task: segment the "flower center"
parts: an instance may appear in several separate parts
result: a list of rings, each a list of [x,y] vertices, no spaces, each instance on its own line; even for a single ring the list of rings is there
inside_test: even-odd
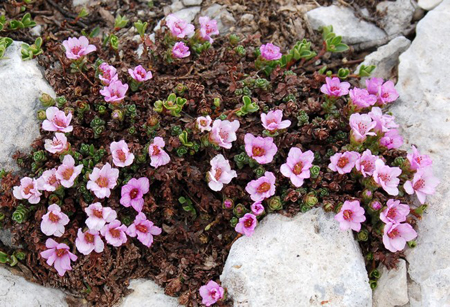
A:
[[[25,195],[26,194],[30,194],[31,190],[35,187],[34,186],[32,183],[30,184],[23,189]]]
[[[361,162],[361,166],[363,167],[365,171],[368,171],[373,170],[374,166],[375,165],[371,162],[366,160]]]
[[[110,229],[109,231],[111,235],[115,238],[120,238],[120,234],[121,234],[120,230],[116,229]]]
[[[261,156],[265,154],[265,150],[263,148],[259,147],[254,147],[253,146],[252,151],[253,156],[257,157]]]
[[[145,72],[140,70],[138,71],[137,72],[137,73],[140,77],[145,78],[146,76]]]
[[[67,255],[67,250],[65,249],[56,249],[56,255],[57,257],[61,257],[65,255],[66,253]]]
[[[77,54],[81,51],[82,47],[80,46],[74,46],[71,51],[72,51],[73,54]]]
[[[107,188],[109,184],[109,181],[107,177],[103,177],[101,176],[95,181],[100,188]]]
[[[295,165],[293,169],[293,173],[296,175],[298,175],[302,173],[303,168],[303,164],[301,161],[296,164]]]
[[[221,176],[223,172],[221,168],[217,168],[216,171],[214,178],[217,180],[219,180],[219,179]]]
[[[367,125],[363,123],[359,122],[361,123],[358,123],[358,128],[360,132],[365,133],[367,129]]]
[[[253,221],[252,219],[248,219],[244,221],[244,226],[247,228],[251,227],[253,225]]]
[[[158,155],[160,154],[160,150],[158,146],[156,145],[154,145],[152,146],[153,150],[153,155]]]
[[[387,234],[389,238],[393,239],[397,237],[399,234],[398,230],[396,229],[395,229],[391,231]]]
[[[93,215],[98,218],[102,218],[101,219],[103,218],[103,214],[102,210],[99,210],[93,209]]]
[[[207,121],[203,119],[201,120],[200,121],[200,125],[204,127],[208,126],[207,125]]]
[[[423,179],[419,179],[413,186],[413,189],[416,190],[420,190],[420,189],[424,188],[425,184],[425,181]]]
[[[379,174],[379,178],[384,182],[389,182],[391,178],[389,174]]]
[[[337,163],[337,165],[339,168],[343,168],[344,167],[349,163],[349,159],[346,157],[340,157]]]
[[[66,125],[65,121],[64,121],[61,119],[55,116],[53,120],[54,124],[59,127],[66,127]]]
[[[339,87],[335,86],[331,86],[330,89],[332,92],[338,91],[341,89]]]
[[[396,210],[395,208],[391,208],[391,210],[390,208],[387,214],[387,217],[393,219],[396,217]]]
[[[137,225],[136,226],[137,231],[138,231],[142,233],[146,233],[148,232],[148,228],[145,226],[141,224]]]
[[[134,188],[136,189],[132,189],[129,194],[131,199],[135,199],[139,193],[138,189]]]
[[[60,219],[60,217],[56,215],[52,212],[50,212],[49,215],[49,220],[54,223],[57,223]]]
[[[350,210],[344,210],[343,213],[343,218],[347,221],[352,219],[353,212]]]
[[[54,185],[57,183],[57,179],[55,175],[51,175],[48,180],[47,182],[49,183],[47,184]]]
[[[266,182],[264,182],[257,188],[257,192],[260,193],[264,193],[270,190],[271,186],[270,183]]]
[[[85,241],[89,243],[93,243],[94,241],[94,235],[91,234],[87,232],[85,234]]]
[[[225,131],[221,130],[219,132],[219,137],[220,135],[221,139],[228,139],[229,134]]]
[[[67,168],[62,172],[62,176],[64,180],[70,180],[70,179],[74,172],[74,169],[72,168]]]
[[[126,160],[126,156],[124,152],[122,151],[124,150],[118,149],[117,152],[118,159],[122,162],[125,162]]]

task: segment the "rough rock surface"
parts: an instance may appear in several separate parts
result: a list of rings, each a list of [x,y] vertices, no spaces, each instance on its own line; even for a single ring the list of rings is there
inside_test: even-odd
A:
[[[203,0],[183,0],[183,4],[186,6],[198,6],[202,4]]]
[[[411,302],[411,306],[450,306],[450,238],[450,161],[449,157],[450,125],[450,84],[447,80],[450,63],[450,47],[449,43],[450,39],[450,0],[444,0],[440,5],[426,15],[418,24],[416,37],[407,51],[400,56],[398,89],[401,99],[391,109],[398,123],[403,128],[402,133],[408,146],[412,143],[418,146],[421,151],[432,156],[434,173],[441,181],[434,196],[427,198],[428,208],[422,220],[418,223],[419,231],[418,243],[417,247],[411,250],[407,257],[410,277],[420,288],[422,301],[416,305]]]
[[[411,43],[408,39],[402,36],[399,36],[387,44],[378,48],[376,51],[366,56],[363,63],[362,63],[357,67],[356,72],[358,72],[361,65],[369,66],[370,65],[375,65],[376,67],[374,71],[372,72],[371,77],[376,77],[385,79],[389,79],[392,75],[392,71],[399,63],[399,58],[400,54],[407,50]],[[361,82],[361,86],[365,86],[365,79],[367,78],[362,78]]]
[[[441,0],[418,0],[418,6],[425,10],[431,10],[435,8],[437,6],[443,1]]]
[[[299,214],[292,219],[279,215],[273,214],[266,217],[256,229],[252,237],[242,237],[235,242],[232,247],[221,276],[222,285],[228,288],[228,292],[234,301],[234,306],[260,307],[265,306],[275,307],[282,306],[323,306],[323,301],[334,307],[371,306],[372,302],[372,291],[369,286],[367,274],[361,252],[350,231],[340,231],[339,224],[335,222],[332,215],[324,213],[322,209],[315,209],[303,214]]]
[[[16,170],[17,166],[11,156],[18,150],[23,151],[29,151],[29,147],[33,140],[39,136],[39,125],[36,114],[40,107],[40,103],[37,98],[44,92],[49,94],[55,96],[53,89],[47,83],[38,67],[36,60],[26,61],[22,61],[20,53],[21,46],[21,42],[15,42],[6,50],[5,59],[0,60],[0,134],[2,137],[2,145],[0,148],[0,168],[5,168],[11,170]]]
[[[14,275],[6,269],[0,266],[0,306],[17,307],[21,307],[25,306],[30,307],[63,307],[68,306],[65,300],[65,295],[60,291],[55,289],[43,287],[29,282],[22,277]]]
[[[415,1],[410,0],[398,0],[394,2],[390,1],[386,1],[380,2],[377,6],[377,11],[385,13],[384,17],[381,21],[381,25],[388,35],[394,35],[400,33],[408,27],[411,23],[416,7]]]
[[[401,259],[398,264],[397,269],[388,270],[384,265],[380,265],[380,268],[378,268],[381,274],[381,277],[378,281],[377,287],[374,292],[373,303],[373,307],[390,307],[401,306],[407,304],[409,300],[408,296],[407,279],[407,274],[406,261]]]
[[[373,24],[359,19],[355,16],[353,10],[347,7],[332,5],[327,7],[320,7],[310,11],[307,13],[307,17],[312,27],[316,30],[322,26],[333,25],[334,30],[337,35],[341,35],[344,42],[348,44],[355,44],[383,39],[386,35],[382,30]]]
[[[120,305],[122,307],[133,307],[137,306],[144,307],[175,307],[179,306],[177,298],[171,297],[164,294],[164,290],[152,281],[139,279],[140,280],[132,280],[130,284],[130,288],[134,290],[134,292],[127,296]]]

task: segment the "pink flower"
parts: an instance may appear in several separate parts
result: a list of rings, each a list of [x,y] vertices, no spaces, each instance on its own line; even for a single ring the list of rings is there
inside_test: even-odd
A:
[[[432,161],[430,157],[427,155],[420,155],[420,153],[414,145],[412,145],[412,151],[414,152],[407,154],[407,158],[410,163],[410,168],[413,170],[417,170],[426,168],[432,165]]]
[[[232,142],[237,139],[236,132],[240,126],[239,120],[235,120],[232,122],[225,120],[215,119],[209,136],[211,143],[215,144],[223,148],[230,149],[232,146]]]
[[[265,172],[264,176],[257,179],[249,182],[246,187],[246,191],[250,194],[251,199],[254,201],[261,201],[274,195],[275,193],[275,184],[276,178],[272,172]]]
[[[138,65],[138,66],[133,69],[135,70],[129,69],[128,70],[128,71],[130,75],[135,81],[142,82],[146,81],[152,78],[152,74],[151,71],[148,71],[148,72],[141,66],[143,65]]]
[[[396,90],[393,82],[391,81],[387,81],[379,88],[378,97],[378,104],[380,105],[384,105],[388,103],[390,103],[396,100],[399,96],[398,92]]]
[[[124,84],[120,81],[116,80],[118,81],[113,81],[107,86],[105,86],[101,91],[100,89],[100,94],[103,95],[106,102],[111,102],[113,103],[122,101],[125,97],[125,95],[129,87],[128,84]]]
[[[351,151],[346,151],[348,152],[341,153],[337,153],[330,157],[330,161],[331,163],[327,166],[332,170],[336,172],[336,170],[339,174],[343,174],[350,173],[358,160],[360,156],[359,153]]]
[[[72,270],[71,261],[77,261],[77,256],[71,253],[69,248],[66,244],[62,243],[58,243],[49,237],[46,242],[47,250],[40,253],[43,258],[47,260],[47,264],[50,266],[54,266],[60,276],[64,276],[66,271]]]
[[[179,38],[183,38],[186,36],[191,36],[194,32],[195,28],[194,25],[188,23],[184,20],[179,18],[173,14],[171,14],[166,17],[166,24],[170,31],[173,36]]]
[[[118,220],[114,220],[109,224],[105,225],[100,231],[101,235],[105,237],[107,243],[113,246],[118,247],[127,242],[127,238],[126,234],[127,228],[126,226],[121,224],[122,223]]]
[[[185,58],[189,56],[190,54],[189,47],[184,44],[186,43],[182,42],[178,42],[173,46],[172,53],[173,57],[178,58]]]
[[[407,220],[406,219],[406,218],[410,211],[410,207],[406,204],[402,204],[401,205],[400,200],[390,199],[387,202],[387,208],[383,210],[380,214],[380,219],[385,223],[399,223]]]
[[[349,93],[352,103],[357,106],[358,110],[359,109],[367,108],[373,105],[377,102],[377,97],[374,95],[369,94],[369,93],[366,89],[354,88],[349,91]]]
[[[386,165],[380,158],[375,163],[375,169],[373,173],[373,177],[376,183],[380,185],[388,194],[394,196],[398,195],[398,185],[400,181],[398,177],[402,172],[399,167],[390,167]]]
[[[63,45],[65,49],[66,53],[66,57],[69,59],[75,60],[79,59],[88,54],[97,50],[96,46],[92,45],[90,45],[88,39],[84,36],[82,36],[78,38],[73,37],[63,41]]]
[[[261,202],[262,201],[257,201],[251,205],[251,210],[253,214],[257,216],[261,215],[264,211],[265,209]]]
[[[243,217],[241,217],[235,227],[235,231],[249,237],[253,235],[255,227],[256,227],[258,223],[257,219],[255,215],[250,213],[246,213]]]
[[[291,124],[291,120],[286,120],[282,121],[283,114],[283,110],[277,110],[273,111],[273,110],[266,113],[268,114],[262,113],[261,116],[261,120],[263,127],[267,130],[271,132],[274,132],[280,129],[284,129],[288,128]]]
[[[82,164],[75,166],[75,161],[71,155],[65,155],[63,161],[63,162],[57,169],[56,173],[56,177],[64,187],[69,188],[73,186],[75,180],[80,173],[83,168]]]
[[[60,153],[65,151],[69,149],[69,144],[67,141],[67,137],[63,134],[65,133],[55,133],[55,135],[52,140],[48,139],[45,140],[45,144],[44,146],[47,151],[54,154],[56,153]]]
[[[40,199],[41,193],[38,189],[38,187],[37,180],[29,177],[25,177],[20,180],[20,186],[15,186],[13,189],[13,194],[15,198],[20,200],[25,199],[27,199],[30,204],[35,204],[39,203]]]
[[[387,249],[392,252],[396,252],[402,250],[403,250],[407,241],[410,241],[417,237],[417,234],[410,224],[406,223],[387,223],[384,227],[383,243],[386,248]]]
[[[272,137],[256,137],[249,133],[247,133],[244,138],[245,144],[245,148],[247,155],[255,160],[260,164],[267,164],[273,161],[273,157],[277,152],[278,148],[274,143]]]
[[[104,227],[106,223],[110,223],[118,217],[116,211],[109,207],[103,207],[99,201],[88,206],[85,210],[88,217],[85,222],[90,230],[100,231]]]
[[[51,192],[55,191],[60,185],[60,183],[56,176],[56,172],[57,172],[56,168],[54,168],[43,172],[41,176],[37,180],[37,186],[39,190],[43,190]]]
[[[369,78],[371,79],[366,79],[365,84],[366,82],[366,87],[369,93],[369,94],[378,96],[380,88],[384,81],[382,78]]]
[[[393,128],[397,128],[399,126],[394,122],[395,117],[390,115],[383,114],[381,109],[378,107],[373,107],[369,113],[368,114],[376,124],[376,126],[372,129],[376,132],[386,132]]]
[[[149,181],[147,177],[142,177],[138,179],[133,178],[129,180],[127,184],[122,187],[121,192],[121,197],[120,202],[123,206],[128,207],[132,206],[137,212],[141,212],[143,207],[144,203],[143,195],[149,192]]]
[[[115,165],[119,167],[123,167],[128,166],[132,164],[134,160],[134,154],[130,153],[129,150],[127,143],[123,140],[122,140],[118,142],[112,142],[110,145],[110,149],[113,159],[114,166]]]
[[[89,176],[89,180],[87,184],[87,189],[91,190],[98,198],[102,198],[109,197],[111,193],[111,189],[112,189],[116,186],[119,175],[119,170],[115,168],[112,168],[110,164],[106,163],[101,169],[95,167],[93,171]]]
[[[286,163],[281,165],[280,170],[283,175],[291,180],[292,184],[296,187],[299,187],[303,185],[305,179],[310,178],[310,168],[312,167],[312,163],[314,159],[314,153],[310,150],[303,153],[300,149],[296,147],[292,147],[289,152]]]
[[[352,201],[345,201],[340,211],[334,218],[336,221],[340,222],[340,230],[346,230],[351,229],[358,232],[361,230],[361,223],[365,221],[366,219],[364,214],[366,210],[360,206],[360,202],[357,200]]]
[[[415,192],[421,204],[425,204],[424,203],[426,199],[426,195],[430,195],[434,194],[437,186],[440,182],[437,178],[433,176],[431,169],[427,168],[428,169],[420,169],[415,173],[412,181],[405,181],[404,188],[405,192],[411,195]]]
[[[224,184],[229,184],[233,178],[237,177],[236,171],[232,170],[228,160],[226,160],[222,154],[218,154],[210,161],[211,169],[207,174],[208,184],[210,188],[214,191],[218,191],[222,190]]]
[[[64,226],[68,224],[70,220],[67,215],[61,212],[61,208],[56,204],[53,204],[48,207],[48,212],[42,218],[41,224],[40,226],[41,230],[44,234],[48,236],[53,236],[60,237],[64,234],[65,230]]]
[[[102,84],[107,86],[114,82],[118,81],[118,75],[116,69],[116,68],[111,65],[109,65],[105,62],[99,66],[100,75],[99,73],[99,78],[102,82]]]
[[[207,131],[211,131],[212,128],[211,127],[212,120],[210,116],[208,115],[205,117],[201,116],[196,119],[197,128],[202,132]]]
[[[72,114],[70,113],[66,116],[64,112],[60,110],[56,107],[48,107],[46,113],[47,119],[43,121],[42,125],[42,129],[47,131],[51,131],[70,132],[73,130],[73,126],[69,126],[72,118]]]
[[[214,40],[210,37],[213,35],[218,35],[219,33],[216,20],[212,20],[208,17],[207,16],[203,16],[199,18],[200,28],[200,37],[205,40],[210,42],[212,44]]]
[[[376,201],[372,201],[369,205],[373,210],[377,211],[381,209],[382,208],[382,204],[378,201],[374,200]]]
[[[281,58],[282,56],[281,51],[280,53],[280,48],[276,46],[271,43],[266,43],[268,44],[262,45],[260,47],[261,57],[265,60],[269,61],[273,60],[277,60]]]
[[[207,284],[200,287],[199,292],[202,298],[202,304],[203,304],[209,307],[215,303],[223,298],[224,294],[224,289],[215,282],[211,280]]]
[[[403,143],[403,139],[396,129],[392,129],[385,133],[383,137],[380,140],[380,145],[387,148],[388,149],[395,149],[401,147]]]
[[[354,140],[360,143],[364,142],[367,136],[373,136],[377,134],[375,132],[371,131],[377,124],[372,120],[370,116],[366,114],[355,113],[350,116],[351,135]]]
[[[153,235],[160,235],[162,231],[159,227],[155,226],[151,221],[147,220],[144,213],[140,212],[136,217],[133,223],[128,228],[126,233],[131,237],[137,237],[140,242],[149,248],[153,242]]]
[[[77,248],[79,252],[85,255],[89,255],[92,251],[99,253],[103,252],[104,248],[104,243],[100,236],[98,231],[94,230],[87,230],[84,234],[80,227],[78,230],[78,234],[77,238],[75,242]]]
[[[148,151],[149,149],[149,153],[151,160],[150,166],[157,168],[164,165],[168,164],[170,161],[170,157],[163,149],[165,145],[163,138],[159,137],[155,137],[153,141],[154,142],[150,144]]]
[[[341,82],[339,78],[338,77],[334,77],[332,78],[326,77],[326,84],[323,84],[321,88],[321,92],[329,96],[334,97],[338,97],[346,95],[349,93],[350,83],[346,82]]]
[[[363,152],[363,153],[356,162],[355,166],[358,171],[364,176],[362,177],[371,176],[372,176],[375,169],[375,163],[379,158],[378,156],[372,155],[371,151],[368,149]]]

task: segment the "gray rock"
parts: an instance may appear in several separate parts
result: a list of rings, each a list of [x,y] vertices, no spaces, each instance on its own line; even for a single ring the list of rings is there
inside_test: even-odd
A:
[[[198,7],[191,7],[183,9],[179,11],[172,13],[176,16],[190,23],[195,19],[196,15],[200,12],[201,8],[197,6]]]
[[[418,6],[422,8],[423,9],[428,11],[433,9],[439,5],[442,1],[443,0],[418,0]]]
[[[222,285],[227,288],[230,296],[234,301],[234,306],[246,306],[253,307],[267,306],[274,307],[297,306],[323,306],[322,302],[327,301],[334,307],[371,306],[372,295],[362,255],[358,245],[350,231],[341,231],[337,222],[333,220],[333,215],[324,213],[322,209],[314,209],[304,214],[298,214],[294,219],[274,214],[267,216],[256,229],[253,237],[242,237],[235,242],[232,247],[221,276]]]
[[[386,15],[380,21],[381,25],[388,35],[394,35],[400,33],[410,26],[416,8],[416,4],[411,0],[398,0],[394,2],[386,1],[380,2],[377,6],[377,11],[382,12]]]
[[[18,150],[25,152],[30,151],[30,145],[39,135],[39,121],[37,120],[36,113],[40,108],[40,103],[37,98],[43,93],[47,93],[54,97],[55,93],[43,77],[36,60],[26,61],[22,61],[20,53],[22,42],[15,42],[6,50],[5,59],[0,60],[0,134],[2,138],[2,145],[0,148],[0,168],[5,168],[9,170],[17,170],[18,168],[11,156]]]
[[[182,1],[178,0],[174,0],[176,1],[173,1],[172,5],[170,5],[170,11],[173,13],[177,12],[183,9],[184,9],[184,5]]]
[[[249,23],[254,20],[254,15],[250,14],[247,13],[247,14],[242,15],[240,19],[240,21],[244,24]]]
[[[188,6],[186,7],[193,6],[200,6],[202,4],[203,0],[183,0],[183,2],[184,6]]]
[[[226,7],[218,4],[214,4],[209,7],[203,10],[202,12],[202,16],[207,16],[217,21],[217,23],[218,29],[221,35],[227,34],[227,33],[231,31],[232,27],[234,27],[236,23],[236,19],[234,17],[226,8]]]
[[[327,7],[320,7],[310,11],[306,15],[313,29],[316,30],[323,26],[333,25],[335,33],[342,36],[344,42],[348,44],[357,44],[372,41],[381,40],[387,35],[380,29],[373,24],[365,21],[359,20],[354,14],[353,10],[347,7],[332,5]]]
[[[362,64],[366,66],[375,65],[376,67],[374,71],[372,72],[371,77],[376,77],[386,79],[390,79],[392,75],[392,71],[399,63],[399,58],[400,54],[407,50],[411,43],[408,39],[402,36],[398,36],[386,45],[379,47],[378,50],[366,56],[363,63],[362,63],[357,67],[356,72],[358,72]],[[362,78],[361,82],[361,86],[365,86],[365,79],[367,78]]]
[[[373,294],[373,307],[390,307],[401,306],[409,302],[408,294],[407,281],[407,272],[406,263],[404,259],[400,259],[396,269],[388,270],[384,265],[380,265],[379,270],[381,274],[381,277],[378,281],[377,287]]]
[[[90,4],[88,3],[92,1],[90,0],[73,0],[72,3],[73,6],[75,7],[80,6],[84,6]]]
[[[30,28],[30,33],[32,36],[39,37],[41,35],[42,31],[42,26],[40,25],[38,25],[36,26],[31,29]]]
[[[450,225],[450,164],[449,153],[450,131],[450,84],[448,80],[448,67],[450,67],[450,47],[448,43],[450,39],[450,0],[444,0],[440,5],[426,15],[418,24],[416,37],[407,51],[400,56],[399,77],[397,88],[401,99],[392,106],[391,110],[402,130],[406,143],[417,145],[420,150],[432,157],[434,173],[441,181],[434,196],[427,198],[428,208],[423,218],[418,224],[418,232],[417,247],[411,250],[407,256],[409,264],[408,272],[410,277],[420,288],[420,295],[415,296],[423,298],[419,306],[450,306]]]
[[[63,307],[68,306],[65,300],[65,296],[63,292],[59,290],[44,287],[27,281],[22,277],[14,275],[6,269],[0,266],[0,302],[2,306],[15,307],[21,307],[25,306],[30,307]]]
[[[150,280],[139,279],[137,280],[131,280],[129,288],[135,290],[130,295],[126,296],[120,305],[120,307],[133,307],[137,306],[144,307],[175,307],[179,306],[177,298],[171,297],[164,294],[164,290],[160,287],[154,282]]]

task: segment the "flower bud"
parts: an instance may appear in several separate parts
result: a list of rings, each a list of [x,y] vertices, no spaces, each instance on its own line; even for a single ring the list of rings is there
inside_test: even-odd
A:
[[[42,106],[47,107],[53,106],[55,105],[55,101],[49,94],[43,93],[39,99],[42,104]]]
[[[234,201],[231,199],[228,198],[224,200],[222,205],[223,209],[232,209],[234,206]]]
[[[369,277],[372,279],[379,279],[381,276],[381,274],[378,269],[376,269],[372,270],[369,274]]]
[[[85,101],[83,101],[79,100],[78,102],[77,100],[77,107],[79,112],[83,113],[89,110],[90,108],[89,104]]]
[[[365,204],[369,203],[373,198],[373,192],[371,190],[365,189],[364,191],[363,189],[362,195],[362,199]]]
[[[65,97],[66,96],[60,96],[55,99],[57,107],[60,109],[61,109],[66,105],[67,101]]]
[[[45,120],[47,118],[46,113],[46,111],[44,110],[40,110],[37,112],[37,116],[38,120]]]
[[[234,215],[240,218],[245,215],[248,211],[245,207],[245,206],[241,204],[237,204],[233,210]]]
[[[324,211],[326,212],[330,212],[334,211],[334,204],[328,201],[324,201],[323,206]]]
[[[112,119],[120,121],[123,121],[124,117],[124,115],[122,111],[118,109],[115,109],[111,114]]]
[[[281,200],[281,197],[277,196],[274,196],[268,199],[268,205],[269,211],[277,211],[282,209],[283,208],[283,204]]]
[[[374,211],[378,211],[382,208],[382,204],[379,201],[375,200],[369,203],[369,208]]]
[[[412,241],[408,241],[407,243],[410,248],[415,248],[417,246],[417,242],[414,240],[410,240]]]
[[[363,229],[360,230],[357,235],[357,240],[359,241],[366,242],[368,240],[369,234],[368,230],[363,228]]]
[[[217,108],[219,108],[221,104],[221,102],[220,98],[216,97],[215,99],[214,97],[213,105]]]
[[[371,280],[369,281],[370,287],[372,290],[376,289],[377,285],[377,281],[373,280]]]
[[[239,222],[238,219],[239,218],[234,217],[232,219],[231,217],[230,224],[233,229],[237,224]]]
[[[105,114],[107,111],[107,107],[102,105],[98,106],[98,113],[101,115]]]
[[[315,193],[309,192],[304,198],[304,204],[310,208],[314,206],[318,203],[318,199],[317,198],[314,194]]]

